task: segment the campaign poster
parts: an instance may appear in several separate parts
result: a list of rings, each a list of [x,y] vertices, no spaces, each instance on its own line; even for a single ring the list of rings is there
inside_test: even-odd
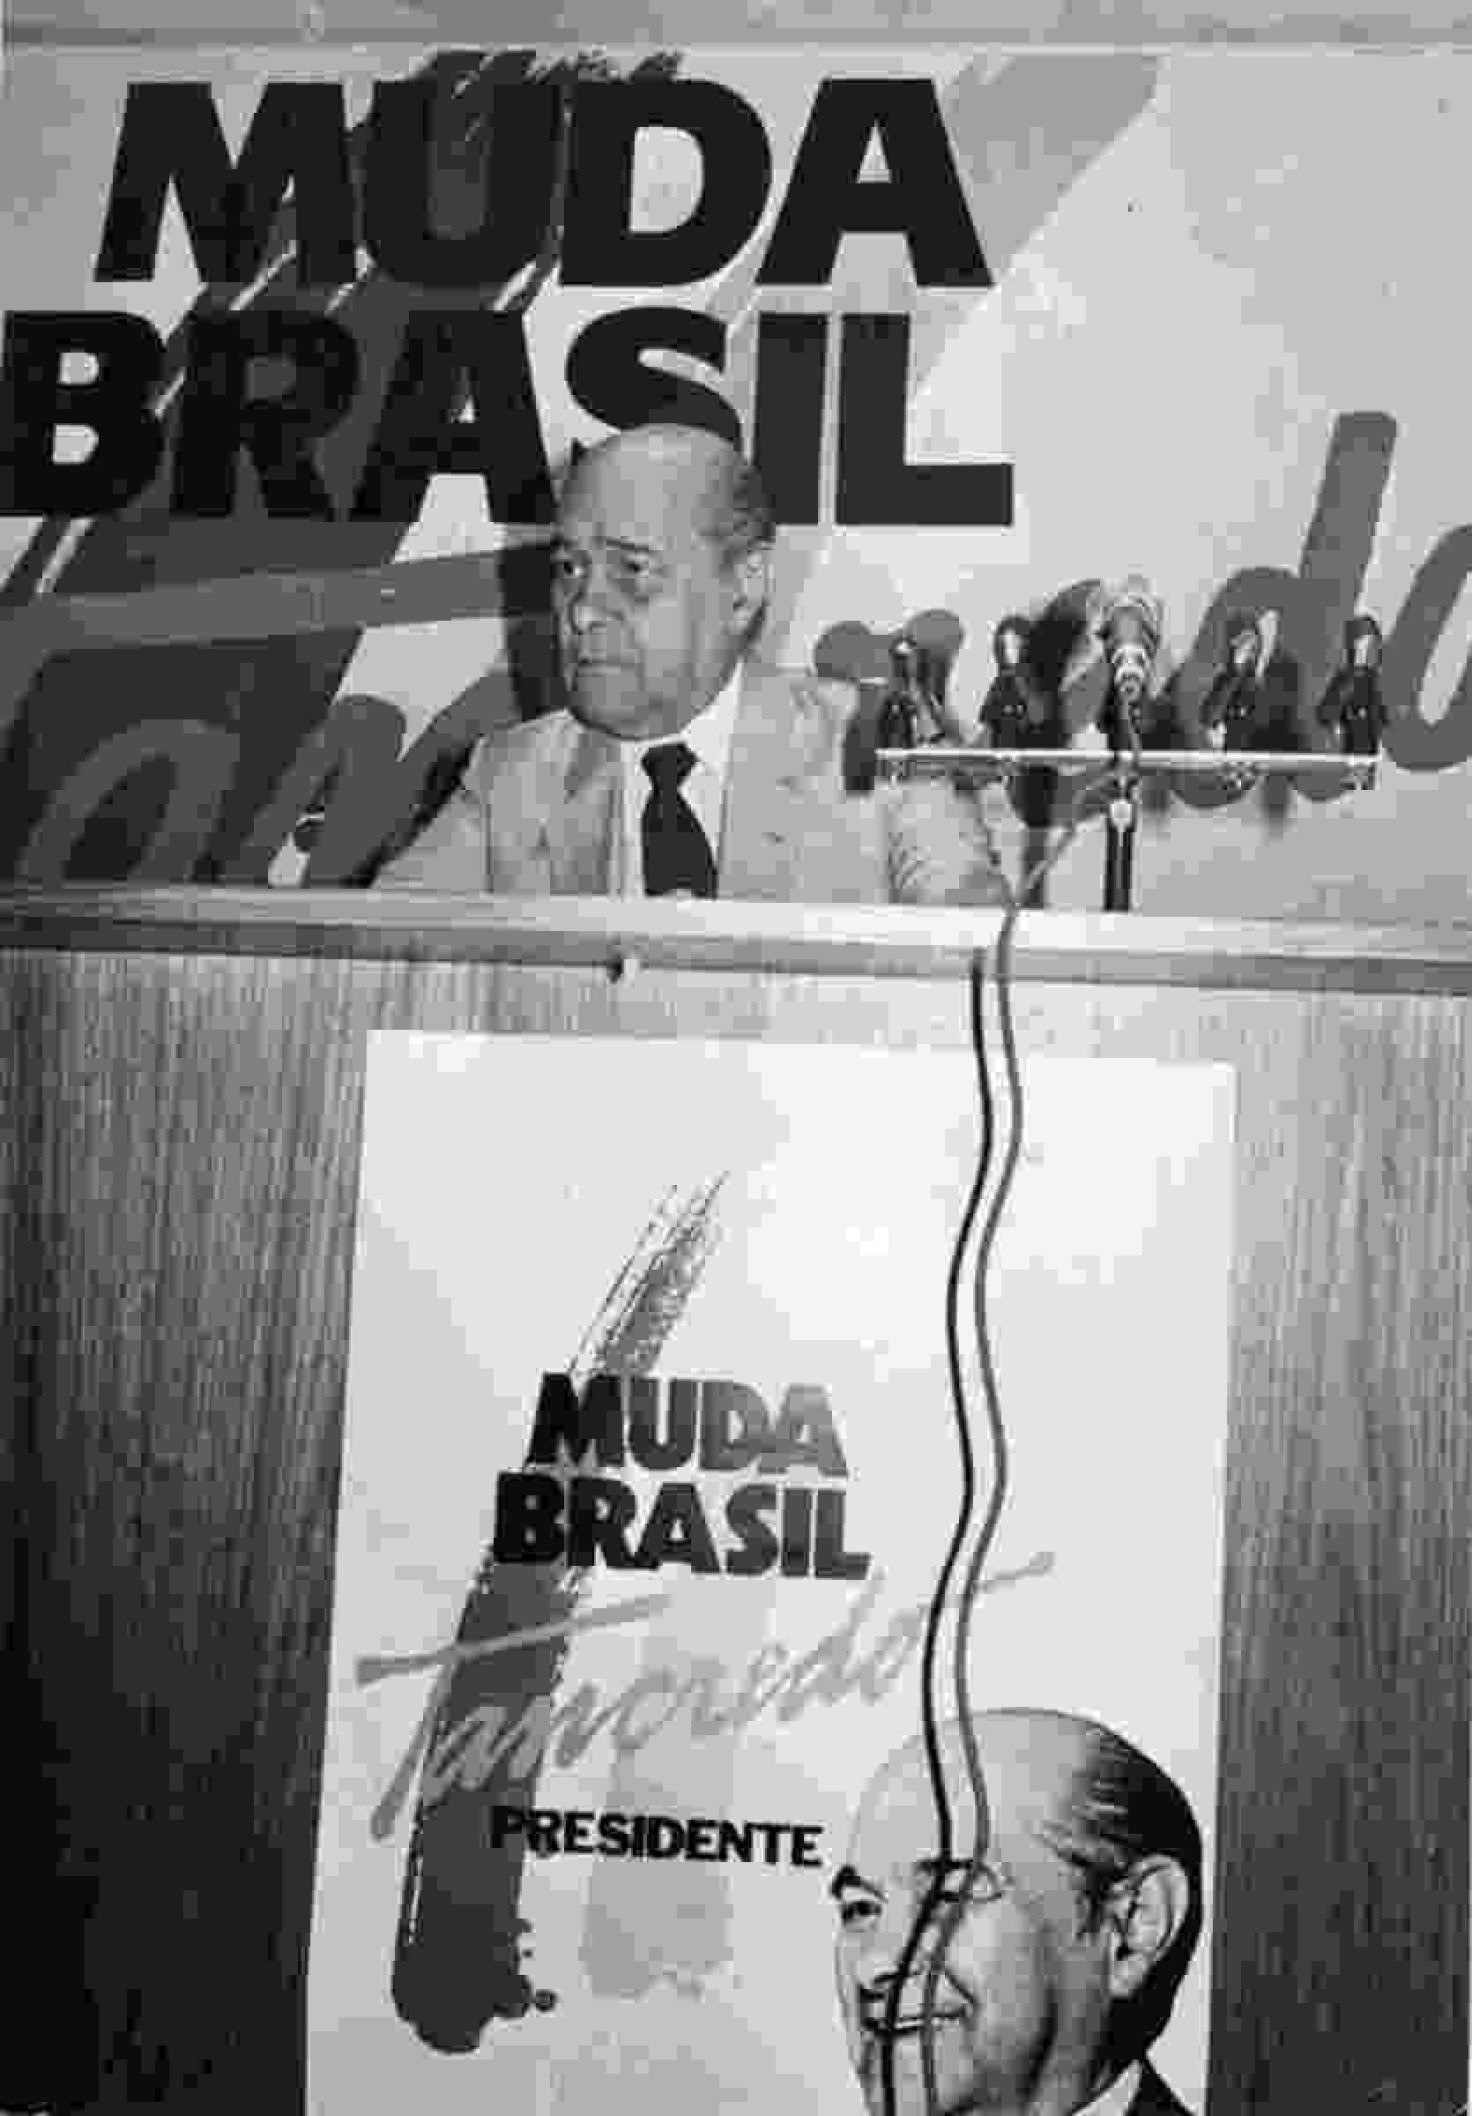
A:
[[[1158,782],[1140,806],[1132,905],[1161,914],[1434,921],[1464,918],[1472,758],[1467,506],[1472,450],[1448,229],[1472,180],[1472,53],[1459,49],[924,46],[463,49],[319,40],[249,47],[23,45],[3,79],[0,424],[0,873],[13,879],[370,885],[447,810],[483,746],[565,709],[565,668],[551,628],[547,534],[574,453],[656,417],[721,432],[755,461],[778,522],[760,651],[789,676],[847,685],[857,739],[804,765],[844,779],[828,835],[862,838],[884,791],[865,781],[901,635],[925,658],[927,693],[966,741],[984,738],[1002,620],[1026,620],[1042,725],[1065,747],[1099,739],[1099,598],[1139,575],[1160,612],[1147,696],[1169,743],[1194,747],[1235,713],[1258,751],[1325,754],[1342,738],[1358,640],[1375,659],[1373,784],[1330,774]],[[889,867],[730,860],[718,893],[798,900],[897,891]],[[980,820],[1013,887],[1057,836],[1056,793],[1033,781],[979,794]],[[1104,856],[1092,825],[1046,878],[1048,904],[1097,909]],[[782,796],[763,784],[746,799],[758,843],[781,827]],[[593,859],[544,879],[558,891],[617,886]]]
[[[880,2109],[881,2041],[894,2043],[900,2111],[921,2109],[915,1988],[886,2026],[887,1985],[919,1910],[912,1875],[939,1854],[932,1780],[921,1766],[926,1629],[962,1504],[960,1434],[947,1357],[947,1278],[981,1149],[976,1074],[969,1054],[704,1041],[374,1032],[369,1043],[307,2019],[311,2116],[345,2116],[364,2105],[552,2112]],[[946,1954],[935,2051],[947,2080],[1063,2061],[1058,1995],[1025,1941],[1046,1892],[1062,1889],[1068,1945],[1089,1947],[1074,1887],[1141,1887],[1128,1974],[1088,2032],[1092,2065],[1103,2029],[1200,2113],[1207,2069],[1232,1247],[1234,1075],[1228,1067],[1036,1058],[1024,1067],[1022,1151],[985,1277],[1005,1471],[994,1444],[973,1321],[975,1239],[958,1278],[960,1414],[972,1436],[977,1487],[963,1565],[936,1611],[934,1705],[952,1757],[962,1694],[980,1744],[988,1865]],[[970,1779],[948,1789],[954,1858],[978,1852]],[[1110,1808],[1139,1822],[1131,1848],[1110,1847]],[[1113,1759],[1124,1767],[1102,1809],[1088,1790]],[[1148,2027],[1114,2014],[1132,1998],[1153,2012]],[[991,1542],[977,1541],[990,1499],[1001,1499]]]

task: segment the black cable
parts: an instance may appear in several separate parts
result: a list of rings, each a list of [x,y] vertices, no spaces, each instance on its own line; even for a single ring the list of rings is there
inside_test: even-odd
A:
[[[1057,841],[1011,894],[997,942],[998,1005],[1012,1124],[1001,1176],[986,1219],[974,1270],[974,1317],[993,1458],[993,1481],[983,1522],[967,1568],[958,1614],[953,1673],[960,1734],[977,1824],[963,1884],[939,1921],[936,1943],[926,1964],[919,2034],[928,2116],[940,2116],[935,2064],[935,2004],[942,1967],[988,1853],[990,1821],[985,1781],[973,1724],[965,1663],[982,1571],[996,1534],[1007,1492],[1009,1451],[996,1383],[987,1305],[987,1281],[996,1234],[1021,1155],[1024,1110],[1011,999],[1011,949],[1017,921],[1030,895],[1072,843],[1084,821],[1086,797],[1113,784],[1112,767],[1082,780]],[[953,1847],[952,1818],[944,1784],[934,1694],[935,1645],[951,1574],[969,1529],[975,1494],[974,1451],[960,1363],[958,1314],[961,1265],[988,1177],[995,1136],[995,1117],[984,1030],[985,952],[977,949],[970,962],[970,1025],[982,1120],[982,1137],[976,1172],[953,1251],[947,1286],[947,1352],[962,1471],[962,1500],[955,1531],[927,1614],[921,1715],[938,1824],[938,1859],[896,1968],[885,2009],[881,2064],[885,2116],[894,2116],[894,2029],[904,1988],[922,1938],[946,1888]]]
[[[922,1658],[922,1730],[938,1825],[938,1850],[935,1868],[898,1961],[886,1999],[881,2046],[881,2078],[885,2116],[896,2116],[894,2072],[896,2022],[915,1955],[944,1890],[953,1846],[952,1819],[944,1781],[935,1693],[938,1638],[951,1577],[967,1536],[975,1499],[975,1463],[961,1371],[958,1313],[962,1265],[990,1169],[994,1133],[992,1100],[983,1057],[978,1082],[981,1104],[982,1133],[976,1169],[951,1256],[946,1293],[946,1332],[952,1403],[961,1462],[961,1500],[955,1528],[928,1608]],[[984,954],[977,950],[970,963],[971,1031],[974,1050],[983,1055],[982,1013]],[[921,2046],[927,2099],[932,2109],[937,2106],[933,2037],[922,2024]]]

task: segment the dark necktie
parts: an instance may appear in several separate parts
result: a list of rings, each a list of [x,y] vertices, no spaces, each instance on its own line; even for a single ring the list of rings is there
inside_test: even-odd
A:
[[[643,810],[641,829],[645,895],[656,896],[684,890],[699,897],[716,896],[716,869],[711,847],[701,824],[680,789],[698,760],[684,742],[675,741],[648,749],[641,762],[652,787]]]

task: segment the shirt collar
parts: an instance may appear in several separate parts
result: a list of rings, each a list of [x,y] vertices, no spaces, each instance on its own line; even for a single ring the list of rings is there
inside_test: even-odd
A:
[[[1078,2116],[1127,2116],[1141,2081],[1143,2068],[1138,2059],[1124,2070],[1100,2096],[1084,2105]]]
[[[739,660],[727,681],[711,702],[688,724],[673,734],[626,745],[629,771],[636,773],[649,750],[674,740],[685,741],[700,763],[724,782],[741,687],[742,665]]]

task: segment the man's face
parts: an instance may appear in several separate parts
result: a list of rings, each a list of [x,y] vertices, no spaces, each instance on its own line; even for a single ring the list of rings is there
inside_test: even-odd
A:
[[[1024,1748],[1011,1738],[983,1751],[992,1822],[987,1864],[973,1886],[943,1961],[934,1997],[934,2052],[940,2112],[1073,2110],[1101,2084],[1102,2043],[1109,2006],[1108,1944],[1101,1930],[1084,1936],[1076,1878],[1067,1864],[1031,1833],[1050,1808],[1052,1764],[1030,1767]],[[839,1994],[850,2054],[872,2116],[883,2116],[886,2004],[906,1941],[933,1871],[936,1822],[923,1752],[904,1750],[868,1796],[834,1889],[839,1921],[836,1954]],[[920,2030],[926,1972],[938,1946],[941,1920],[964,1886],[966,1861],[958,1861],[939,1913],[920,1942],[899,2002],[892,2042],[896,2116],[922,2116],[927,2107]]]
[[[639,740],[674,734],[716,697],[737,658],[752,608],[742,595],[746,569],[723,565],[721,553],[699,525],[707,474],[701,461],[646,447],[635,436],[591,456],[574,472],[560,512],[553,589],[561,656],[572,709],[577,718],[620,739]]]

